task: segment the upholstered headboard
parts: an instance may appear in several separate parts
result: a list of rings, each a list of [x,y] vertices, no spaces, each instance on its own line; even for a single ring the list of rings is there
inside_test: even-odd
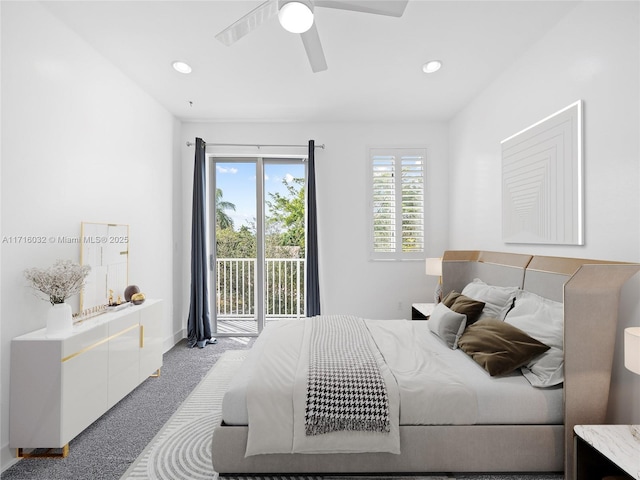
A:
[[[489,284],[508,287],[515,286],[522,288],[524,284],[525,270],[532,257],[527,255],[479,251],[446,251],[443,258],[443,291],[445,295],[452,290],[461,292],[465,285],[475,278],[479,278]]]
[[[617,323],[620,291],[624,283],[640,270],[640,264],[581,259],[479,251],[446,251],[443,257],[443,289],[444,295],[451,290],[462,291],[465,285],[477,277],[490,284],[505,286],[516,286],[546,298],[564,303],[564,328],[565,478],[573,478],[573,427],[578,424],[602,424],[606,415]]]

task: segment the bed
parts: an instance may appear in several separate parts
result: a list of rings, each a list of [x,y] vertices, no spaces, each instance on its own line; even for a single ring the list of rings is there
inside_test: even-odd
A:
[[[370,320],[338,315],[317,319],[278,323],[264,330],[224,397],[222,422],[213,431],[212,464],[217,473],[351,473],[519,472],[564,472],[569,479],[573,466],[572,425],[603,423],[606,411],[621,286],[640,269],[640,265],[577,259],[479,251],[446,251],[443,258],[443,292],[453,292],[478,307],[478,289],[490,297],[471,325],[457,325],[454,294],[430,321]],[[318,385],[327,347],[318,343],[318,338],[343,339],[356,330],[366,331],[365,340],[349,340],[350,351],[363,351],[354,363],[379,366],[367,381],[366,412],[356,426],[341,424],[332,405],[327,415],[322,390],[310,388],[309,377]],[[478,350],[477,341],[490,328],[513,330],[529,332],[526,348],[533,348],[533,357],[504,374],[503,363],[491,364],[493,356]],[[528,315],[530,301],[543,306],[544,316]],[[549,335],[557,336],[559,328],[560,340],[554,344]],[[556,374],[558,358],[562,364],[561,375]]]

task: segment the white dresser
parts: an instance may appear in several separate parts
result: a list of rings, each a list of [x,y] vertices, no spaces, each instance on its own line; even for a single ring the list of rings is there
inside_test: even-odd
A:
[[[76,325],[70,333],[57,336],[48,336],[45,328],[14,338],[11,345],[10,415],[9,436],[10,447],[18,449],[62,448],[65,456],[70,441],[152,374],[158,372],[162,365],[162,340],[163,308],[161,300],[146,300],[143,304],[96,316]]]

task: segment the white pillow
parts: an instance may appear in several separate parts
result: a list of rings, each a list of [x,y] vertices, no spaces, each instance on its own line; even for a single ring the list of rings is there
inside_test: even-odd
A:
[[[518,287],[505,287],[489,285],[477,278],[463,288],[462,294],[476,300],[484,302],[485,306],[478,320],[485,318],[495,318],[503,321],[506,314],[511,307],[516,294],[519,289]]]
[[[550,347],[547,351],[532,360],[521,369],[522,373],[534,387],[549,387],[564,383],[564,366],[563,343],[564,339],[563,304],[539,296],[530,292],[520,290],[516,296],[514,307],[506,316],[504,321],[524,331],[532,337]]]
[[[458,348],[458,340],[465,330],[466,324],[466,315],[455,312],[451,310],[442,303],[438,303],[435,307],[429,318],[428,323],[429,329],[446,343],[449,348],[454,349]]]

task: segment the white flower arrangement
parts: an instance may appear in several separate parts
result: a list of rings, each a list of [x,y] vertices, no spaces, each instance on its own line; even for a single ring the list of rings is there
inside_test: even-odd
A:
[[[85,284],[85,279],[91,269],[89,265],[82,266],[67,260],[57,260],[54,265],[46,269],[34,268],[26,269],[23,273],[33,288],[46,295],[52,305],[64,303],[66,299],[80,292]]]

